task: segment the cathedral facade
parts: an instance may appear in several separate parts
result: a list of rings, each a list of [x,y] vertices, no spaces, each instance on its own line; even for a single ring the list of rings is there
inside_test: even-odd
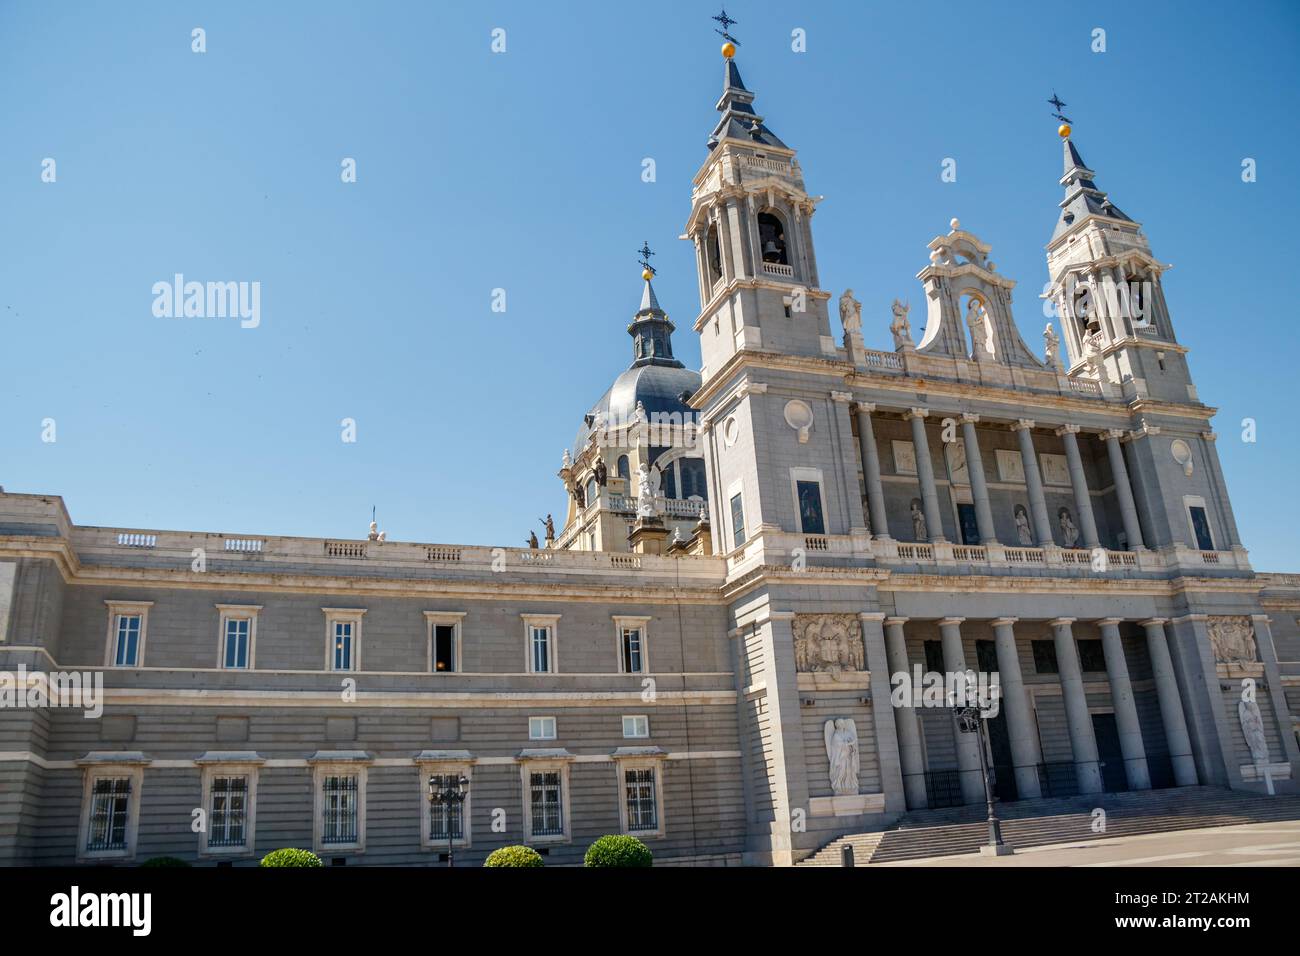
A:
[[[204,863],[250,864],[279,846],[308,847],[336,865],[478,863],[495,847],[527,842],[557,864],[578,863],[592,839],[614,831],[642,837],[661,865],[793,864],[842,834],[884,829],[908,810],[984,802],[984,764],[1001,801],[1196,785],[1295,793],[1300,772],[1300,575],[1255,573],[1238,534],[1207,407],[1198,396],[1162,290],[1165,271],[1138,223],[1109,200],[1063,126],[1063,197],[1046,256],[1057,320],[1031,349],[1011,316],[1013,281],[996,270],[987,245],[957,221],[930,241],[919,279],[925,316],[895,301],[890,352],[865,347],[858,299],[821,287],[812,227],[816,205],[795,152],[768,128],[730,55],[707,158],[693,181],[684,233],[696,252],[702,370],[688,370],[673,354],[674,325],[658,301],[649,267],[629,327],[633,361],[586,415],[560,470],[569,510],[536,548],[493,547],[76,526],[58,496],[0,494],[0,864],[128,864],[163,855]],[[979,689],[988,734],[962,733],[950,707],[968,672]]]

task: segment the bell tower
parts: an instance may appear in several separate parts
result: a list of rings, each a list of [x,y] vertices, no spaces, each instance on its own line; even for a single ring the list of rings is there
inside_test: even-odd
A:
[[[759,350],[805,356],[834,356],[837,348],[831,336],[827,307],[828,293],[820,288],[810,224],[819,197],[808,196],[796,154],[771,131],[754,108],[755,95],[746,88],[734,59],[735,48],[730,39],[724,46],[724,88],[716,107],[721,116],[707,142],[710,155],[694,178],[691,211],[683,237],[695,245],[701,309],[694,328],[700,335],[705,382],[741,350]]]

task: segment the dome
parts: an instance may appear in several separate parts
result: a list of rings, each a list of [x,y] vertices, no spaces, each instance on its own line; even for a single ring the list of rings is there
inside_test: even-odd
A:
[[[642,403],[651,421],[656,414],[680,414],[683,421],[694,420],[687,417],[695,414],[682,398],[683,393],[694,394],[701,386],[701,373],[675,365],[646,364],[631,367],[620,374],[611,387],[589,411],[590,416],[599,416],[607,423],[612,425],[633,420],[638,401]],[[575,454],[584,448],[592,428],[584,422],[575,437],[574,448]]]

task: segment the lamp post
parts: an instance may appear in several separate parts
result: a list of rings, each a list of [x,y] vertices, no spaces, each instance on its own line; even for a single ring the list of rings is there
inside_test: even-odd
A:
[[[958,700],[956,694],[950,694],[949,701],[960,732],[976,734],[983,785],[986,801],[988,832],[988,844],[980,851],[987,855],[1005,855],[1013,852],[1012,847],[1004,843],[998,818],[995,813],[989,770],[985,753],[985,731],[975,677],[971,671],[964,673],[965,693],[963,700]]]
[[[453,808],[461,807],[468,796],[471,781],[462,773],[452,784],[440,790],[438,784],[439,776],[431,775],[428,781],[428,796],[431,807],[435,804],[445,807],[445,815],[448,849],[448,867],[454,866],[454,849],[453,842],[455,834],[453,824],[454,819],[460,819],[463,828],[464,822],[463,813],[454,813]]]

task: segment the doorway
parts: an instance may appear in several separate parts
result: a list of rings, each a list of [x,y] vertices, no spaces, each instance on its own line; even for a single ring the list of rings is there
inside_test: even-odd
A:
[[[1128,790],[1126,772],[1115,715],[1111,713],[1095,713],[1091,714],[1104,792],[1122,792]]]

